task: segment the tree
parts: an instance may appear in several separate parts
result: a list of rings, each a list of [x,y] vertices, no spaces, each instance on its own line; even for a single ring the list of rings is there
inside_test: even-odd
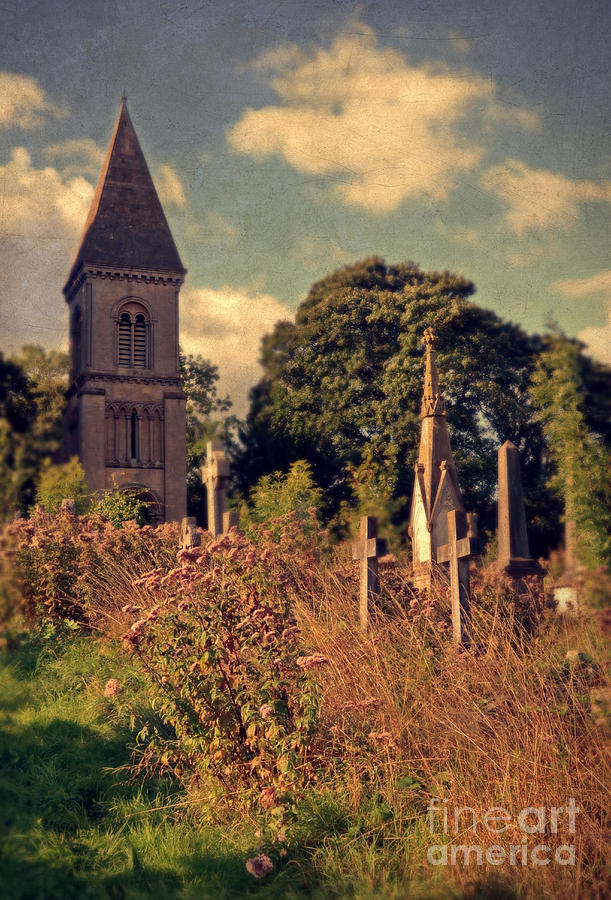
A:
[[[187,500],[188,514],[196,516],[200,522],[205,521],[205,508],[200,469],[206,455],[206,443],[214,437],[221,427],[219,421],[212,418],[214,414],[226,413],[231,407],[231,399],[227,396],[222,398],[217,396],[218,368],[200,355],[186,355],[181,351],[180,360],[183,388],[187,397],[186,412],[187,464]]]
[[[409,507],[419,436],[419,412],[423,378],[422,332],[431,325],[439,336],[438,358],[455,457],[468,506],[481,512],[484,525],[493,528],[497,445],[510,438],[521,451],[526,491],[539,502],[543,490],[543,436],[539,423],[533,420],[529,384],[541,341],[470,301],[475,286],[465,278],[447,273],[426,273],[412,263],[389,265],[375,257],[341,269],[314,285],[297,311],[295,323],[280,322],[262,342],[263,378],[251,393],[251,408],[239,435],[244,446],[233,450],[241,489],[245,493],[263,475],[303,458],[311,464],[317,483],[325,490],[328,515],[336,513],[342,501],[356,504],[349,473],[368,471],[383,484],[369,495],[390,495],[395,522],[404,521]]]
[[[563,500],[565,521],[571,524],[575,535],[577,560],[586,568],[593,569],[600,565],[611,566],[611,485],[609,477],[611,456],[603,441],[610,419],[602,413],[604,399],[599,399],[594,409],[595,420],[599,427],[598,435],[590,429],[583,409],[586,396],[584,389],[584,373],[597,382],[602,378],[604,368],[594,366],[583,358],[578,342],[569,340],[557,329],[548,337],[533,376],[532,394],[537,410],[536,414],[543,426],[553,467],[550,482],[552,487]]]
[[[75,501],[76,513],[80,515],[86,512],[90,503],[90,497],[83,468],[78,457],[74,456],[66,463],[59,465],[51,464],[49,460],[43,467],[39,476],[36,497],[36,503],[40,504],[46,512],[52,514],[58,511],[63,499],[70,499]]]
[[[0,352],[0,518],[8,519],[20,509],[21,501],[23,462],[27,447],[27,436],[36,417],[36,406],[30,383],[25,372],[16,362],[4,359]]]

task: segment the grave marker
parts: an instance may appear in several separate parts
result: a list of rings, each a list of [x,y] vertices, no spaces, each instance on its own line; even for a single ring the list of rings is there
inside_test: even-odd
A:
[[[451,592],[453,636],[454,642],[460,646],[470,645],[471,617],[469,593],[470,588],[469,573],[469,559],[478,552],[476,533],[476,515],[468,514],[463,510],[449,510],[447,516],[448,543],[437,548],[437,563],[449,563],[450,586]]]
[[[236,510],[231,510],[223,512],[222,525],[223,534],[227,534],[233,527],[239,528],[240,521],[239,512]]]
[[[202,469],[202,479],[206,486],[207,494],[208,530],[216,537],[223,533],[223,515],[225,511],[226,497],[226,490],[230,472],[229,463],[222,444],[212,440],[207,446],[207,459]]]
[[[195,517],[185,517],[181,520],[180,543],[180,549],[189,549],[193,547],[201,545],[201,535],[197,529]]]
[[[385,542],[377,538],[377,530],[378,524],[377,517],[371,516],[361,516],[360,521],[360,535],[352,544],[352,559],[360,561],[360,596],[359,607],[361,628],[367,632],[369,624],[369,605],[379,594],[378,563],[378,557],[385,553]]]
[[[541,570],[537,562],[530,556],[522,486],[519,452],[512,442],[506,441],[498,450],[498,554],[497,567],[514,581],[516,588],[524,587],[523,580],[525,576],[541,575]]]

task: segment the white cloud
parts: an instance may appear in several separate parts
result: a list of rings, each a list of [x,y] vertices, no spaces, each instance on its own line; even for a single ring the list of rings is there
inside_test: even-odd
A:
[[[181,293],[181,344],[184,352],[201,354],[219,368],[219,390],[221,394],[229,393],[233,402],[233,412],[240,416],[246,414],[248,390],[261,379],[262,371],[259,362],[261,338],[273,328],[278,320],[293,320],[293,313],[272,295],[227,286],[217,290],[206,288],[186,288]]]
[[[160,200],[163,205],[174,205],[182,208],[186,206],[187,200],[181,180],[175,170],[167,164],[163,164],[158,167],[155,183]]]
[[[611,297],[611,268],[595,274],[591,276],[579,279],[563,279],[555,282],[552,286],[554,289],[558,290],[566,296],[576,298],[596,294],[604,294]]]
[[[93,194],[93,186],[83,177],[65,177],[54,167],[34,168],[27,149],[19,147],[13,149],[10,161],[0,168],[0,267],[2,274],[0,285],[0,328],[5,349],[17,349],[25,342],[37,342],[53,347],[65,345],[66,337],[62,291]]]
[[[522,161],[510,158],[502,164],[490,168],[482,174],[482,184],[488,190],[497,194],[508,207],[505,218],[506,223],[510,230],[519,235],[538,229],[554,228],[565,231],[574,226],[578,218],[581,203],[611,202],[611,181],[572,180],[561,174],[543,170],[534,170]]]
[[[489,124],[502,117],[522,128],[535,122],[533,114],[498,103],[494,97],[494,84],[490,79],[468,71],[453,72],[439,64],[411,65],[400,52],[380,47],[372,29],[359,22],[358,29],[339,35],[328,50],[320,48],[306,55],[293,46],[268,52],[251,65],[259,71],[277,71],[271,83],[280,99],[279,104],[255,110],[249,107],[227,133],[232,150],[261,159],[279,154],[299,172],[333,178],[332,193],[344,201],[380,213],[393,211],[408,197],[422,195],[444,200],[458,179],[478,166],[486,150],[476,135],[476,121]],[[469,135],[460,136],[459,128],[469,123]]]
[[[61,167],[63,177],[88,176],[97,180],[103,165],[105,157],[104,151],[90,138],[68,140],[45,147],[43,151],[46,159],[58,163]]]
[[[67,111],[51,103],[45,91],[35,78],[15,73],[0,71],[0,126],[9,127],[16,126],[26,129],[40,127],[46,114],[56,118],[63,118],[69,115]]]
[[[552,287],[569,298],[576,299],[598,295],[606,298],[604,306],[606,320],[602,326],[588,326],[581,330],[577,336],[586,346],[587,352],[606,364],[611,366],[611,269],[607,269],[586,278],[563,279],[554,283]]]

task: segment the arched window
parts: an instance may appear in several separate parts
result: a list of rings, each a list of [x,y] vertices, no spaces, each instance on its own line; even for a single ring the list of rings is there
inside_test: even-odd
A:
[[[118,321],[118,362],[119,366],[139,367],[146,368],[150,366],[149,327],[146,314],[138,303],[132,302],[122,308]]]

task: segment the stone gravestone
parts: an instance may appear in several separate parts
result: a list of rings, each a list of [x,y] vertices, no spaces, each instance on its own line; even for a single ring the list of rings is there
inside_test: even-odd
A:
[[[69,498],[65,498],[61,501],[60,508],[60,512],[75,515],[76,513],[76,503],[74,499]]]
[[[536,561],[530,556],[521,478],[520,461],[518,450],[512,442],[506,441],[498,450],[498,552],[497,567],[513,580],[517,589],[524,588],[524,576],[541,575],[542,571]]]
[[[195,517],[184,517],[181,521],[180,542],[180,549],[189,549],[193,547],[201,545],[201,535],[197,529]]]
[[[239,512],[235,510],[224,511],[222,518],[222,530],[223,534],[227,534],[232,528],[239,528],[240,521]]]
[[[207,494],[208,529],[215,537],[223,534],[223,515],[225,511],[226,497],[226,490],[230,473],[229,462],[225,454],[224,448],[220,442],[212,441],[207,444],[207,460],[202,469],[202,479],[206,486]]]
[[[449,569],[452,611],[453,641],[460,646],[470,645],[471,622],[470,599],[469,559],[478,553],[476,530],[476,515],[468,514],[463,510],[452,510],[447,512],[448,542],[437,549],[437,563],[449,563]]]
[[[360,600],[359,604],[360,624],[363,631],[367,631],[369,624],[369,605],[379,594],[378,563],[378,557],[385,553],[385,542],[377,538],[377,530],[378,524],[377,517],[371,516],[361,516],[360,521],[360,531],[359,536],[352,544],[352,559],[360,561]]]

